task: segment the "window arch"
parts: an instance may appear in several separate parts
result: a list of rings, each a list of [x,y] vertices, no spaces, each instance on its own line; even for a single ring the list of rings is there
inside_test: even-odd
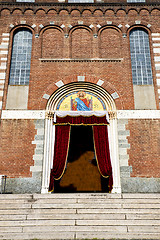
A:
[[[9,82],[10,85],[29,85],[30,71],[31,56],[32,44],[32,33],[29,29],[25,28],[22,28],[15,31],[13,38],[12,52],[11,61],[10,73]]]
[[[152,72],[151,62],[150,49],[148,33],[147,31],[141,28],[136,28],[132,30],[131,29],[129,39],[130,37],[130,50],[131,58],[132,72],[132,76],[133,84],[136,85],[152,85],[153,81]]]

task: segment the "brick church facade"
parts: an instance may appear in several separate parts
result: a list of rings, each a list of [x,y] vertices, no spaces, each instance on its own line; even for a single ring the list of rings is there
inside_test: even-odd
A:
[[[143,0],[139,1],[115,0],[73,1],[67,0],[43,1],[39,0],[31,1],[0,1],[0,119],[0,175],[7,175],[6,191],[14,193],[48,193],[50,172],[54,146],[54,112],[59,110],[60,103],[69,96],[78,91],[82,91],[92,95],[94,99],[104,104],[104,109],[108,111],[110,123],[108,127],[110,151],[113,175],[113,192],[117,193],[126,192],[160,192],[160,186],[160,45],[160,0]]]

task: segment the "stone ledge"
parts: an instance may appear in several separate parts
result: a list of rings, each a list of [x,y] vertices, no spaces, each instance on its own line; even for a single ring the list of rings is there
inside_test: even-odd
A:
[[[46,58],[40,58],[39,60],[42,62],[120,62],[124,59],[122,58],[113,59],[101,58],[94,58],[78,59],[70,58],[60,59],[56,58],[58,59]]]
[[[160,110],[117,110],[116,112],[118,121],[122,120],[133,119],[160,119]],[[45,115],[46,111],[44,110],[2,110],[1,120],[2,119],[45,119]],[[122,124],[120,121],[119,124]]]

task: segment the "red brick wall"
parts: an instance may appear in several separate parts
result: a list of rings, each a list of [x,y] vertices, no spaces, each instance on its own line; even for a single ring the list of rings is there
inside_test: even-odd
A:
[[[157,178],[160,177],[160,121],[158,120],[129,120],[127,129],[130,130],[130,136],[128,137],[128,141],[130,144],[130,150],[128,150],[129,158],[129,165],[131,165],[133,169],[133,171],[131,175],[131,177],[146,177],[150,178],[153,177]]]
[[[102,31],[100,35],[100,49],[99,47],[100,53],[100,57],[103,58],[120,58],[121,56],[121,33],[116,30],[116,29],[111,28],[107,28]]]
[[[138,13],[138,10],[133,10],[130,5],[126,6],[124,10],[120,10],[118,6],[112,6],[112,10],[107,6],[78,6],[76,11],[73,6],[66,6],[66,11],[61,5],[55,5],[54,8],[48,5],[44,6],[30,6],[31,10],[27,10],[22,3],[21,10],[14,10],[15,6],[8,6],[8,10],[6,9],[2,10],[0,18],[1,29],[1,33],[7,32],[11,32],[8,68],[6,74],[6,81],[3,110],[5,108],[9,71],[13,29],[8,26],[12,23],[15,27],[22,26],[20,20],[26,21],[26,26],[32,26],[34,23],[36,26],[33,30],[33,40],[30,83],[28,109],[40,109],[40,102],[46,90],[51,84],[63,79],[65,83],[68,76],[77,75],[88,75],[96,77],[97,81],[101,79],[105,82],[103,86],[110,84],[120,97],[122,103],[121,107],[117,106],[118,109],[134,109],[133,88],[132,82],[131,65],[129,41],[129,32],[126,25],[135,26],[135,20],[140,20],[142,26],[152,25],[148,31],[150,36],[152,32],[160,32],[159,25],[160,27],[159,10],[151,10],[151,15],[148,10],[154,7],[143,6],[143,10]],[[122,58],[122,62],[58,62],[42,63],[39,59],[42,57],[61,58],[65,57],[82,58],[86,58],[90,57],[99,58],[100,56],[110,58]],[[155,92],[158,109],[158,94],[155,74],[153,52],[151,39],[150,37],[151,54],[153,70]],[[55,26],[66,25],[60,31],[50,27],[50,21],[54,22]],[[107,26],[107,21],[112,21],[112,26]],[[96,27],[99,23],[104,29]],[[82,25],[78,25],[78,21],[83,21]],[[68,25],[73,25],[74,32]],[[90,24],[94,26],[88,31]],[[35,34],[39,34],[39,38],[35,38]],[[77,78],[75,78],[69,81],[77,81]],[[39,27],[42,23],[44,28]],[[119,24],[123,25],[118,29]],[[68,38],[64,37],[68,33]],[[124,34],[128,35],[125,39]],[[98,35],[97,39],[94,34]],[[43,104],[43,109],[46,107]]]
[[[33,157],[34,153],[35,145],[32,144],[32,142],[36,133],[36,132],[33,120],[3,120],[1,123],[1,128],[0,149],[0,174],[4,174],[8,176],[9,177],[31,177],[30,166],[34,165]]]
[[[62,58],[63,56],[63,46],[64,34],[58,29],[54,28],[50,28],[46,30],[45,30],[42,36],[42,57],[45,58]]]
[[[73,31],[71,37],[71,54],[72,58],[91,58],[92,56],[92,47],[91,32],[86,29],[83,27],[84,28],[79,28]]]

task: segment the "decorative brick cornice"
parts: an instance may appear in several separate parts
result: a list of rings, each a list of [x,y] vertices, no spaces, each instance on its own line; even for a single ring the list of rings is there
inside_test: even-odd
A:
[[[148,3],[142,2],[130,3],[122,2],[118,1],[120,2],[110,3],[101,2],[89,3],[78,3],[58,2],[0,2],[0,6],[4,5],[5,6],[14,6],[15,4],[16,8],[18,6],[38,6],[36,7],[45,6],[61,6],[65,7],[72,6],[99,6],[97,7],[102,6],[112,7],[116,6],[127,7],[131,7],[135,6],[136,7],[153,6],[155,7],[160,6],[160,3],[156,2],[152,2]]]
[[[40,58],[39,60],[42,62],[120,62],[124,59],[123,58],[107,59],[100,58],[96,58],[92,59],[94,58],[86,59],[50,59]]]
[[[53,2],[49,3],[48,2],[44,3],[40,3],[18,2],[0,2],[0,10],[4,8],[8,8],[8,10],[12,13],[15,9],[19,8],[24,12],[29,9],[36,13],[37,10],[44,10],[46,14],[50,9],[54,7],[58,14],[60,10],[67,10],[70,14],[72,10],[78,10],[81,12],[88,9],[93,13],[96,9],[100,10],[104,12],[108,10],[113,10],[115,14],[119,10],[124,10],[127,14],[130,9],[134,9],[138,11],[138,13],[141,9],[145,9],[150,12],[155,8],[160,10],[160,3],[98,3],[65,3],[58,3]]]

